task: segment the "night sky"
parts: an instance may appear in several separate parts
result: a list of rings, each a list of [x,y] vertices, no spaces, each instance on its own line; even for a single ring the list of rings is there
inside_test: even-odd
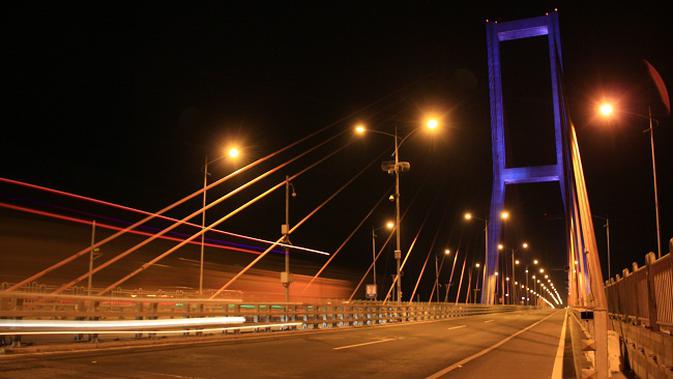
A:
[[[411,171],[402,177],[402,208],[406,209],[414,195],[418,194],[403,225],[403,246],[408,246],[427,214],[426,222],[406,272],[415,277],[438,230],[435,250],[459,247],[476,261],[482,261],[483,239],[479,225],[462,222],[463,210],[486,216],[490,197],[491,161],[485,19],[502,21],[541,15],[556,8],[554,4],[512,9],[503,5],[473,9],[443,6],[441,2],[420,2],[414,5],[335,5],[310,9],[285,1],[274,9],[186,6],[174,7],[158,3],[129,7],[93,4],[75,6],[62,4],[13,6],[5,12],[3,91],[5,96],[0,156],[0,175],[153,211],[200,188],[203,156],[216,156],[229,141],[241,143],[248,163],[323,127],[332,126],[316,138],[265,166],[265,170],[341,131],[347,131],[331,143],[208,215],[211,220],[340,146],[352,142],[342,152],[294,182],[298,196],[292,200],[292,221],[296,221],[392,145],[390,138],[373,135],[356,141],[348,130],[359,120],[376,129],[410,131],[427,112],[444,116],[442,130],[434,138],[418,132],[402,147],[401,158],[411,162]],[[659,71],[672,91],[673,59],[669,14],[663,9],[640,2],[637,9],[610,3],[559,7],[565,70],[566,96],[578,134],[593,213],[610,216],[614,274],[656,247],[649,140],[646,121],[629,115],[609,123],[594,118],[595,103],[604,96],[618,101],[620,108],[645,114],[651,102],[662,126],[655,130],[663,243],[673,236],[673,123],[664,114],[640,60],[646,57]],[[520,164],[546,163],[553,152],[546,144],[552,131],[551,119],[545,112],[551,95],[543,85],[547,68],[545,47],[533,41],[503,50],[503,72],[507,103],[511,105],[508,156]],[[537,256],[560,278],[565,277],[560,195],[556,184],[518,186],[507,191],[507,205],[514,219],[506,226],[504,241],[509,247],[526,239]],[[393,181],[375,164],[293,236],[292,242],[330,251],[335,249]],[[223,225],[223,229],[276,240],[283,217],[283,194],[279,191]],[[362,272],[370,258],[369,230],[394,214],[393,204],[385,200],[334,264],[353,272]],[[2,201],[39,203],[39,194],[2,186]],[[234,168],[222,161],[211,168],[212,178],[221,177]],[[260,168],[228,183],[220,194],[264,171]],[[392,250],[383,259],[381,270],[393,273]],[[600,251],[604,258],[604,230],[596,223]],[[306,257],[318,267],[324,258]],[[186,215],[184,207],[173,215]]]

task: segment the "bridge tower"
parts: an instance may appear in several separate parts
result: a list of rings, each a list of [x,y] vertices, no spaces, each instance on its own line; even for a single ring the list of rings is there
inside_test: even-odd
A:
[[[486,24],[488,57],[493,173],[492,193],[488,229],[488,247],[482,284],[484,283],[481,301],[485,304],[493,304],[495,300],[496,277],[495,272],[498,265],[498,253],[497,246],[500,241],[502,223],[499,215],[504,206],[506,186],[526,183],[559,182],[562,199],[565,210],[567,197],[566,178],[566,160],[569,154],[568,143],[568,121],[562,93],[562,63],[561,46],[557,12],[551,12],[543,16],[500,23],[490,22]],[[512,167],[507,164],[506,157],[505,125],[500,54],[500,43],[506,41],[536,37],[547,36],[551,78],[551,93],[553,112],[554,136],[555,145],[548,148],[555,148],[555,163],[546,165]],[[542,128],[544,120],[539,120]]]

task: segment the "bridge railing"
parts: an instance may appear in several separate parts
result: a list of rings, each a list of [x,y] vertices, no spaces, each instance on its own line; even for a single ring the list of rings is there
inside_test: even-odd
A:
[[[212,328],[218,332],[263,331],[298,329],[317,329],[367,326],[392,323],[435,320],[485,314],[516,311],[531,308],[526,306],[440,303],[388,303],[369,301],[358,301],[348,302],[341,300],[326,301],[321,303],[291,303],[234,302],[224,299],[198,299],[186,298],[85,296],[63,294],[55,295],[31,292],[0,292],[0,336],[11,336],[13,345],[21,335],[39,336],[42,331],[46,334],[77,334],[66,330],[56,331],[47,329],[31,330],[2,326],[9,320],[103,321],[181,319],[219,317],[241,317],[245,320],[238,327]],[[126,332],[122,329],[118,334],[138,334],[138,328],[129,328]],[[87,333],[95,333],[91,323],[87,322]],[[200,328],[181,326],[179,330],[195,330]],[[158,328],[149,328],[142,331],[149,333]]]
[[[637,263],[633,263],[632,270],[624,269],[622,274],[610,279],[606,283],[606,291],[608,299],[608,309],[611,316],[630,320],[635,324],[642,325],[654,330],[664,329],[669,331],[673,331],[673,254],[669,253],[659,259],[655,258],[654,253],[648,253],[646,257],[646,264],[639,267]]]
[[[621,275],[606,281],[606,289],[610,319],[609,326],[620,337],[621,347],[621,364],[633,370],[638,377],[669,377],[673,369],[673,238],[670,244],[670,252],[657,260],[653,252],[646,255],[645,266],[640,267],[634,262],[631,271],[624,269]],[[622,354],[625,350],[629,354]]]

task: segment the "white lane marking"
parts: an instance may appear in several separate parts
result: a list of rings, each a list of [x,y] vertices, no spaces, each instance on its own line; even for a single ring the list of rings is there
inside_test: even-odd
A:
[[[375,344],[397,340],[397,338],[385,338],[385,339],[374,341],[357,344],[342,346],[333,348],[333,350],[338,350],[351,348],[363,346],[368,345]]]
[[[467,325],[461,325],[457,326],[449,327],[448,330],[452,330],[456,329],[463,328],[467,327]]]
[[[566,323],[568,316],[567,308],[564,316],[564,320],[561,331],[558,348],[556,353],[555,360],[551,377],[553,379],[561,379],[563,376],[563,363],[565,343]]]
[[[491,351],[497,348],[519,335],[527,331],[541,323],[556,314],[556,312],[554,312],[549,315],[525,328],[518,331],[495,344],[472,355],[463,359],[462,360],[447,367],[426,377],[426,379],[434,379],[439,378],[456,369],[461,367],[467,363],[477,358],[482,356]]]
[[[495,320],[490,319],[492,320],[487,320],[483,322],[485,323],[490,323],[494,321]]]

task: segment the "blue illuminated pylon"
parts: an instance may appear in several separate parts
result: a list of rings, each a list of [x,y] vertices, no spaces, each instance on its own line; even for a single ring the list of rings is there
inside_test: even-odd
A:
[[[500,212],[504,209],[505,189],[507,185],[524,183],[559,182],[565,210],[566,197],[564,157],[568,157],[567,140],[567,121],[561,85],[562,64],[561,47],[557,13],[553,12],[544,16],[501,23],[486,23],[488,56],[493,167],[493,182],[488,231],[488,247],[483,282],[482,303],[493,304],[495,299],[495,288],[496,278],[494,274],[498,265],[498,252],[497,247],[500,237],[501,227]],[[551,78],[555,139],[556,163],[548,165],[517,167],[507,167],[504,132],[503,101],[500,54],[500,42],[547,35]]]

